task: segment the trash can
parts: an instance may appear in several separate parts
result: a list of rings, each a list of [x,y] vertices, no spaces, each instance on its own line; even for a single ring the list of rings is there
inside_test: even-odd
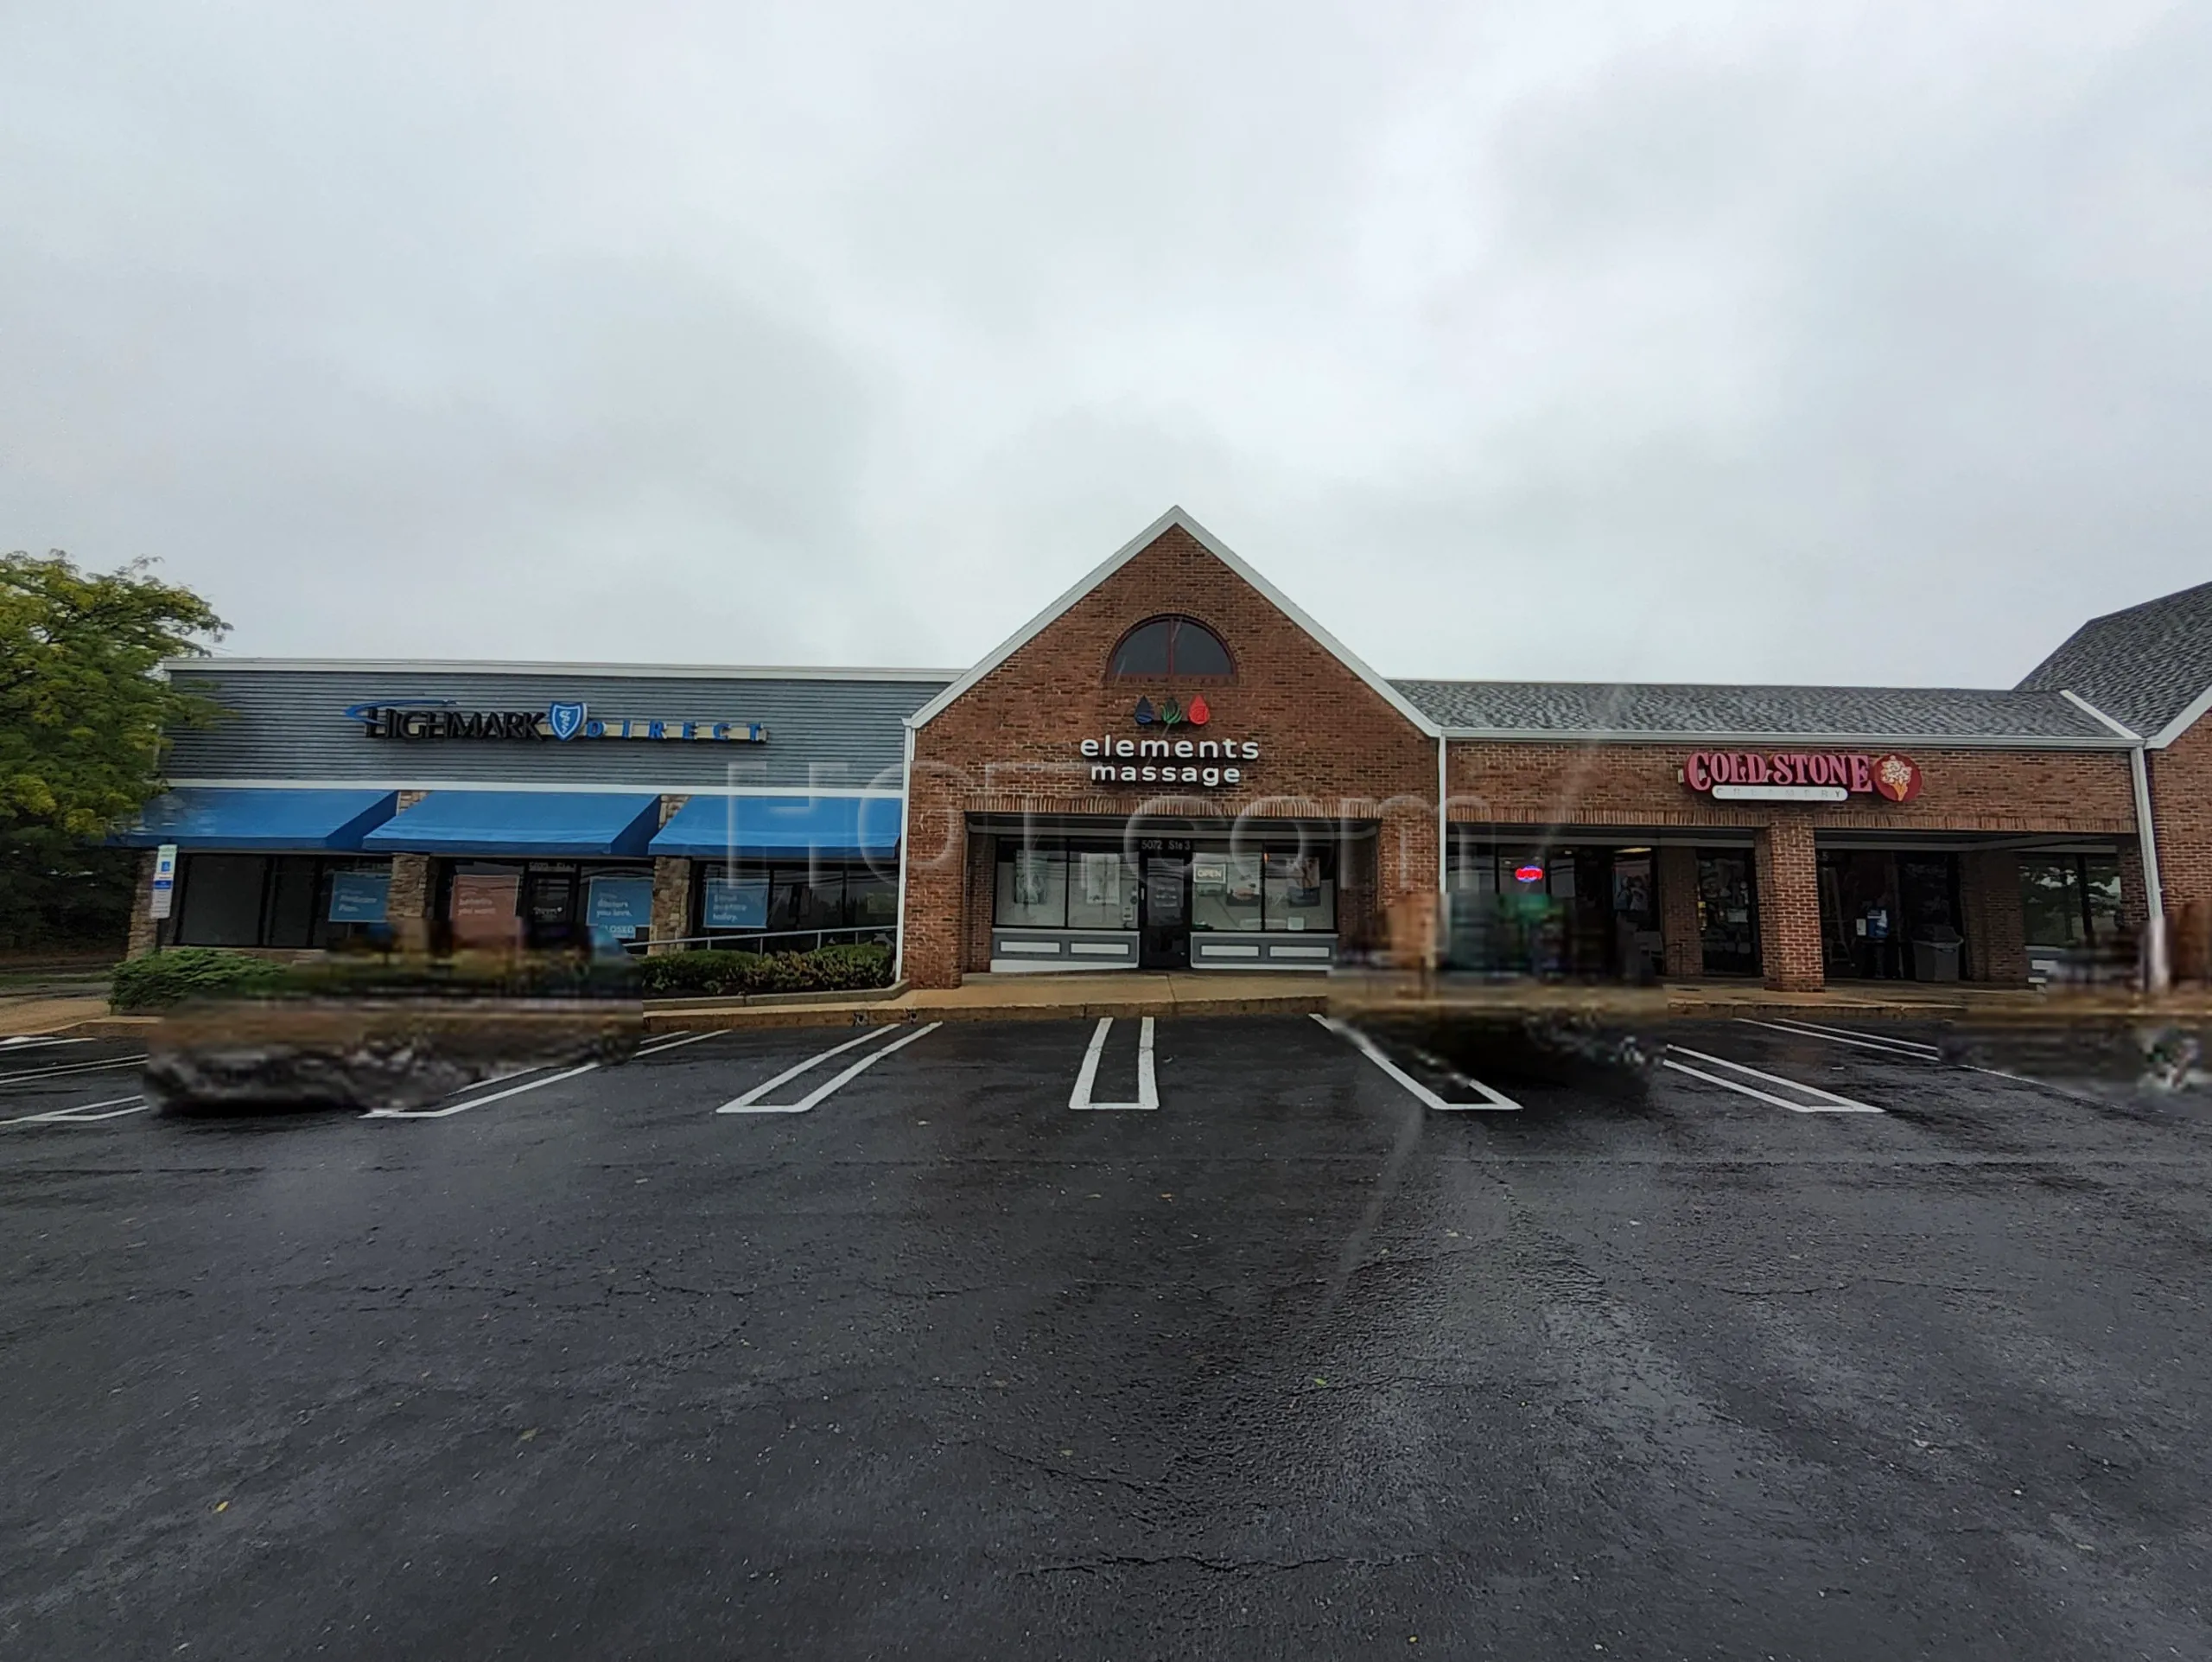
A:
[[[1914,979],[1924,982],[1958,982],[1961,977],[1961,939],[1955,931],[1942,930],[1929,939],[1913,940]]]

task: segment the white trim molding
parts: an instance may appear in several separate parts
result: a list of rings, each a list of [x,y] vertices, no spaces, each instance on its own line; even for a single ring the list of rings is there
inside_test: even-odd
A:
[[[1096,588],[1158,539],[1168,529],[1179,527],[1255,589],[1423,734],[1434,738],[1440,732],[1436,723],[1180,507],[1176,505],[1087,574],[997,647],[906,720],[914,729],[926,724],[1022,647],[1032,641]]]
[[[179,777],[165,780],[165,788],[459,792],[566,794],[679,794],[695,797],[849,798],[900,799],[904,792],[893,788],[827,787],[809,785],[735,786],[683,782],[524,781],[494,780],[400,780],[370,778],[307,779]]]
[[[161,672],[291,672],[397,674],[564,675],[613,678],[696,678],[930,682],[947,682],[961,673],[957,670],[824,666],[764,666],[505,660],[371,659],[232,657],[210,655],[168,659],[159,665]]]

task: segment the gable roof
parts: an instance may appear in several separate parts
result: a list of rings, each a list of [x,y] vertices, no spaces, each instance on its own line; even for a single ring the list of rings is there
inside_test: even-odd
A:
[[[2170,744],[2212,705],[2212,583],[2207,583],[2096,618],[2083,625],[2019,684],[2020,689],[2069,689],[2145,737],[2154,748]]]
[[[1955,689],[1421,680],[1400,679],[1394,684],[1453,737],[1551,738],[1576,742],[1658,739],[1750,744],[1821,742],[2109,748],[2126,742],[2061,692]]]
[[[1013,635],[906,719],[909,728],[923,727],[1173,526],[1180,528],[1262,596],[1426,735],[1440,736],[1439,725],[1393,684],[1382,678],[1180,507],[1175,505],[1097,567],[1093,569]]]

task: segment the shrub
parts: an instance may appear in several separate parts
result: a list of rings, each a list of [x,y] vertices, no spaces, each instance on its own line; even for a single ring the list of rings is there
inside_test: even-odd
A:
[[[216,948],[184,947],[162,952],[125,961],[115,971],[111,989],[111,1006],[124,1013],[166,1009],[194,998],[264,997],[278,990],[287,978],[284,966],[251,954]]]
[[[639,965],[640,991],[646,997],[715,996],[733,997],[773,993],[852,990],[885,986],[890,980],[891,953],[880,945],[826,946],[810,952],[753,953],[736,952],[695,951],[645,958]]]

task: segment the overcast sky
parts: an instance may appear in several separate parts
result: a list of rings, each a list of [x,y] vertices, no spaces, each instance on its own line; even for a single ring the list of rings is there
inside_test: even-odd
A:
[[[97,568],[151,556],[232,621],[235,653],[964,665],[1177,501],[1387,674],[2010,685],[2083,618],[2212,575],[2212,4],[699,4],[0,3],[0,547],[61,548]]]

